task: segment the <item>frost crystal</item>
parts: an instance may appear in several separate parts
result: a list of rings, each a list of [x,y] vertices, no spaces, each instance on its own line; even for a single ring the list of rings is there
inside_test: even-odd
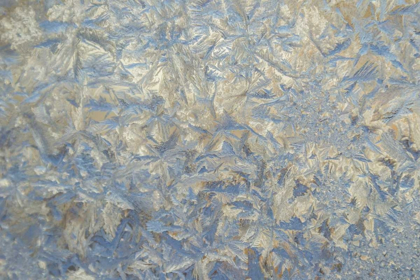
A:
[[[419,279],[420,272],[420,4],[414,0],[352,0],[348,1],[292,0],[205,0],[201,1],[119,0],[0,0],[0,279],[378,279]]]

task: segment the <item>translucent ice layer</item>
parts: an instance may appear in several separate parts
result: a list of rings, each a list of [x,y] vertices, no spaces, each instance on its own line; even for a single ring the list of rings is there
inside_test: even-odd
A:
[[[190,0],[0,0],[0,279],[332,279],[420,279],[420,4],[415,0],[249,0]]]

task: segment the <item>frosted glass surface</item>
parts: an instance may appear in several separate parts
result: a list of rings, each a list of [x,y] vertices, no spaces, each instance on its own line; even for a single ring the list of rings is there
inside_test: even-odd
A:
[[[201,279],[420,279],[420,4],[413,0],[248,0],[167,0],[0,0],[0,279]]]

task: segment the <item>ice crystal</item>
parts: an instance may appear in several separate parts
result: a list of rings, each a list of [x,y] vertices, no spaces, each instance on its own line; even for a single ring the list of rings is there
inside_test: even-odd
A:
[[[201,1],[119,0],[2,0],[0,8],[0,279],[416,279],[420,277],[420,4],[413,0],[357,0],[346,1],[298,0],[205,0]]]

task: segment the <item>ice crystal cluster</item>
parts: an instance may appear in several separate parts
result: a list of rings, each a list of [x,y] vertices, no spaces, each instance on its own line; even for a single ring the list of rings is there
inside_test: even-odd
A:
[[[7,279],[415,279],[420,278],[420,4],[413,0],[23,0],[0,0],[0,279]]]

